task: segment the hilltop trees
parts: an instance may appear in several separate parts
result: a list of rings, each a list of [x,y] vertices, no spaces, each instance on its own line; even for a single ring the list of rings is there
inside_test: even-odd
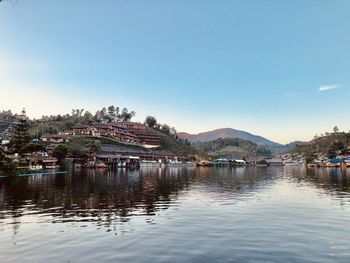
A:
[[[77,117],[81,117],[83,112],[84,112],[84,109],[72,109],[72,116]]]
[[[93,122],[93,118],[94,116],[88,111],[86,111],[83,116],[84,122],[89,123],[87,124],[91,124]]]
[[[177,132],[175,128],[168,125],[164,123],[165,124],[162,124],[158,123],[156,118],[153,116],[147,116],[144,122],[145,125],[149,127],[157,130],[163,133],[164,134],[171,136],[177,139],[178,139]]]
[[[36,119],[31,120],[30,125],[29,134],[30,136],[40,138],[44,134],[54,134],[64,130],[71,130],[76,124],[83,123],[90,125],[95,122],[101,123],[105,123],[125,121],[130,121],[135,115],[135,111],[130,111],[125,107],[121,112],[119,107],[118,107],[112,105],[107,108],[105,107],[93,114],[90,112],[83,109],[76,108],[72,109],[70,114],[48,115],[50,116],[44,115],[39,119],[35,120]],[[12,123],[20,118],[23,119],[23,117],[13,113],[10,111],[0,111],[0,132],[2,132]],[[19,151],[18,144],[23,144],[17,140],[24,137],[20,135],[14,139],[13,144],[16,150]],[[28,118],[23,121],[28,122]]]
[[[116,122],[120,120],[120,111],[119,107],[116,107],[112,105],[108,107],[108,122]]]
[[[100,110],[99,110],[94,114],[84,109],[80,109],[78,108],[72,109],[70,114],[61,115],[57,115],[43,116],[38,120],[33,120],[32,123],[34,124],[30,130],[31,135],[39,137],[43,134],[55,134],[60,131],[65,130],[69,130],[73,128],[75,124],[84,123],[90,125],[95,122],[102,123],[106,123],[124,121],[130,121],[135,115],[134,111],[129,112],[127,108],[122,108],[124,109],[120,112],[120,108],[112,105],[108,107],[104,107]],[[0,121],[1,119],[1,111],[0,113]],[[0,126],[0,132],[1,130],[1,124]]]
[[[130,111],[126,108],[122,108],[121,112],[119,107],[112,105],[108,107],[103,107],[102,109],[97,111],[94,115],[90,112],[84,109],[72,109],[71,114],[61,115],[42,116],[42,118],[36,122],[44,123],[49,122],[63,122],[66,127],[65,128],[69,129],[77,123],[83,122],[89,124],[95,122],[104,123],[126,121],[130,121],[136,115],[135,111]]]
[[[162,132],[165,134],[170,135],[171,129],[171,127],[166,124],[162,124],[164,125],[161,125],[160,130]]]
[[[147,116],[144,123],[145,125],[151,128],[155,128],[157,124],[157,121],[155,117],[151,116]]]
[[[124,108],[122,111],[121,115],[120,113],[120,120],[126,122],[126,121],[130,121],[136,114],[134,111],[130,111],[130,113],[127,108]]]
[[[119,107],[116,107],[112,105],[107,108],[103,107],[102,109],[97,111],[93,117],[93,120],[97,122],[107,123],[112,122],[117,122],[124,121],[122,122],[130,121],[136,115],[135,111],[130,111],[126,108],[123,108],[121,112]]]

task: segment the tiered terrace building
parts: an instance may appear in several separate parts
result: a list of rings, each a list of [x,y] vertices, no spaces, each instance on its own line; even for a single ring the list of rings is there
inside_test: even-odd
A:
[[[115,124],[115,126],[126,130],[131,133],[136,135],[143,146],[147,148],[155,148],[160,146],[160,137],[149,130],[148,130],[146,126],[140,123],[130,122],[120,122]]]
[[[114,138],[122,141],[139,144],[147,148],[155,148],[160,146],[160,137],[149,130],[144,125],[140,123],[128,122],[121,122],[117,123],[112,123],[104,124],[96,123],[90,126],[84,124],[80,124],[73,127],[72,135],[77,135],[102,136]]]

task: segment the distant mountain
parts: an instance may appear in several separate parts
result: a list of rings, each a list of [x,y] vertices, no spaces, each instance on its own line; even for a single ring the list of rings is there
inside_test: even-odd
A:
[[[250,141],[237,138],[220,138],[213,141],[205,142],[199,142],[193,143],[193,147],[199,151],[215,157],[222,157],[235,159],[236,158],[241,159],[244,155],[245,157],[252,156],[271,156],[272,152],[267,146],[259,145]]]
[[[204,142],[213,141],[220,138],[239,138],[241,139],[250,141],[259,145],[276,146],[282,145],[275,142],[269,140],[261,136],[255,135],[252,134],[244,131],[237,130],[230,128],[220,128],[222,129],[211,130],[213,131],[204,132],[196,134],[190,134],[183,132],[179,132],[178,135],[181,138],[189,140],[191,142]]]
[[[288,152],[294,149],[299,145],[301,145],[304,143],[301,141],[295,141],[284,145],[280,144],[276,145],[265,146],[269,149],[274,153],[283,153]]]

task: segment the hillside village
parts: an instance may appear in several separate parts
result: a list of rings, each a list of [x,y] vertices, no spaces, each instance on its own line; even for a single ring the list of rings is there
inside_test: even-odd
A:
[[[2,160],[7,159],[11,165],[2,165],[6,168],[19,167],[28,167],[33,170],[38,169],[56,168],[64,160],[73,160],[75,164],[91,167],[100,166],[101,168],[110,166],[118,167],[158,166],[163,164],[184,165],[194,165],[195,155],[199,153],[186,143],[176,136],[176,131],[165,124],[158,124],[154,117],[146,118],[145,123],[131,122],[134,113],[130,115],[125,108],[120,116],[115,110],[109,110],[108,115],[104,109],[96,113],[96,118],[86,118],[90,113],[82,115],[82,110],[73,110],[73,115],[63,116],[53,116],[48,119],[44,117],[40,120],[29,120],[23,111],[21,115],[13,115],[8,111],[1,114],[7,117],[1,119],[2,130],[0,134],[1,144],[0,150],[3,157]],[[108,109],[116,109],[114,106]]]
[[[334,167],[350,165],[350,138],[349,133],[343,133],[336,130],[332,133],[315,137],[312,141],[298,144],[288,152],[280,153],[273,153],[268,145],[261,145],[238,138],[219,138],[213,141],[192,143],[178,136],[175,129],[163,124],[159,124],[154,117],[147,117],[144,123],[130,121],[135,114],[124,109],[120,114],[118,107],[110,106],[107,111],[105,107],[94,115],[88,112],[84,114],[82,110],[77,109],[72,111],[72,115],[43,117],[39,120],[31,120],[26,116],[24,111],[19,115],[13,114],[9,111],[3,111],[0,120],[1,158],[2,170],[10,170],[14,168],[28,168],[32,170],[51,169],[57,168],[66,160],[72,160],[77,166],[106,168],[111,167],[128,167],[174,165],[198,166],[265,165],[300,165]]]

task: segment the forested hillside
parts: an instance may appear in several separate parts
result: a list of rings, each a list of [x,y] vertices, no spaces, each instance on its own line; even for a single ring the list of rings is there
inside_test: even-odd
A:
[[[207,142],[199,142],[192,145],[200,151],[204,152],[209,155],[217,157],[236,158],[240,158],[250,156],[271,156],[271,151],[264,146],[259,145],[250,141],[245,140],[238,138],[220,138],[213,141]]]
[[[306,156],[311,154],[324,153],[330,155],[334,155],[338,152],[349,152],[350,148],[350,133],[340,132],[330,133],[325,135],[319,136],[315,136],[315,138],[309,142],[298,145],[292,152],[302,154]]]

